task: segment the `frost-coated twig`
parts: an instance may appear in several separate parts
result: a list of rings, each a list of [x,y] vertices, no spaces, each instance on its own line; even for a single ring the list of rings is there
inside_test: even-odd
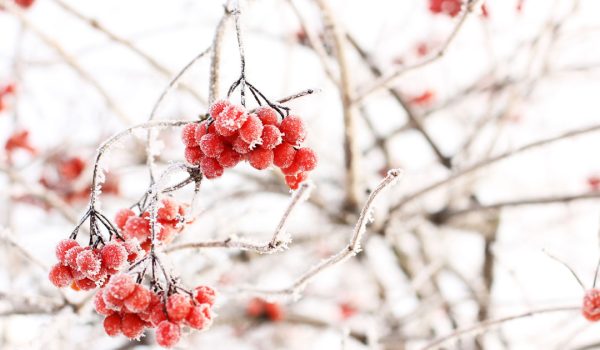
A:
[[[230,1],[228,1],[227,5],[224,6],[224,13],[215,30],[215,33],[212,44],[212,51],[210,67],[209,88],[209,98],[208,100],[210,106],[217,98],[220,88],[220,78],[221,56],[223,39],[225,35],[226,28],[232,12],[228,8]]]
[[[285,249],[290,241],[280,239],[281,235],[285,233],[285,227],[293,211],[302,201],[306,200],[312,186],[308,183],[303,183],[298,190],[295,191],[289,204],[279,222],[275,230],[271,239],[265,243],[255,243],[245,240],[231,237],[224,240],[209,241],[185,243],[169,247],[165,252],[171,252],[186,249],[215,248],[228,248],[253,251],[260,254],[270,254]]]
[[[540,314],[559,312],[574,311],[579,310],[581,306],[563,306],[561,307],[552,307],[534,310],[514,315],[491,320],[484,321],[475,325],[458,330],[448,335],[442,337],[424,346],[421,350],[429,350],[438,349],[448,342],[462,337],[467,335],[480,334],[486,332],[491,328],[507,322],[524,318]]]
[[[408,72],[428,65],[438,60],[444,56],[451,43],[452,43],[470,15],[481,2],[481,0],[468,0],[465,6],[465,10],[453,30],[447,38],[441,48],[440,48],[431,56],[421,61],[411,65],[401,67],[394,71],[388,74],[383,76],[358,93],[353,102],[358,103],[368,96],[377,91],[388,86],[392,83],[399,77]]]
[[[245,288],[244,291],[260,294],[269,295],[286,295],[297,296],[305,287],[310,280],[320,273],[328,268],[349,258],[356,255],[361,251],[360,242],[366,231],[366,225],[371,219],[373,204],[378,195],[389,186],[395,183],[402,173],[401,169],[391,169],[387,175],[370,194],[361,210],[360,215],[355,225],[350,239],[348,244],[338,252],[332,255],[328,258],[311,267],[288,287],[281,289],[267,290],[256,288]]]

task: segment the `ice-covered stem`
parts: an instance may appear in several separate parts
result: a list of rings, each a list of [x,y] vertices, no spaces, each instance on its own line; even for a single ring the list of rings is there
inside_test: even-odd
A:
[[[282,240],[280,235],[284,234],[286,225],[294,209],[303,201],[307,199],[312,186],[308,183],[303,183],[294,193],[291,200],[279,222],[270,240],[265,243],[255,243],[245,240],[230,237],[224,240],[220,240],[197,242],[185,243],[173,246],[167,249],[166,252],[170,252],[187,249],[212,248],[227,248],[253,251],[262,254],[270,254],[282,250],[286,248],[290,240]]]
[[[269,295],[290,295],[295,296],[303,290],[309,281],[324,270],[345,260],[359,253],[361,249],[360,243],[366,231],[366,225],[371,219],[373,204],[375,200],[381,192],[396,182],[402,174],[402,170],[398,169],[391,169],[387,175],[370,194],[361,210],[360,215],[355,225],[350,239],[348,244],[338,252],[310,268],[293,282],[289,287],[281,289],[269,290],[254,288],[244,290],[248,292]]]
[[[227,3],[224,7],[224,13],[215,30],[215,33],[212,44],[209,85],[209,105],[213,103],[217,98],[220,88],[220,75],[221,59],[222,45],[228,21],[232,13],[228,8],[231,1],[227,1]]]

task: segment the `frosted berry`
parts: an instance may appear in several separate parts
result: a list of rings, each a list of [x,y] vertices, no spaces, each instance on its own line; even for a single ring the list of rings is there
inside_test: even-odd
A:
[[[53,285],[59,288],[65,287],[69,285],[73,279],[71,269],[67,266],[63,265],[59,263],[52,267],[49,273],[49,279]]]
[[[267,168],[273,163],[274,155],[273,151],[265,148],[260,147],[250,152],[248,159],[251,166],[259,170],[262,170]]]
[[[193,307],[189,313],[186,318],[186,323],[192,328],[199,330],[201,330],[209,326],[212,320],[212,316],[209,304],[201,304]]]
[[[275,322],[280,321],[284,318],[284,311],[282,307],[279,304],[270,302],[266,302],[265,305],[265,313],[266,315],[270,320]]]
[[[97,287],[96,282],[88,278],[85,278],[81,279],[75,280],[75,283],[78,288],[85,291],[94,289]]]
[[[228,138],[229,137],[236,137],[237,135],[237,130],[232,130],[224,124],[222,123],[214,123],[215,129],[216,134],[220,135],[220,136]]]
[[[86,249],[80,252],[77,256],[76,261],[77,265],[77,269],[83,273],[88,277],[94,276],[100,272],[101,262],[97,255],[91,250]]]
[[[133,262],[143,255],[143,251],[141,249],[139,242],[136,240],[127,240],[122,243],[123,246],[126,250],[128,255],[127,258],[128,262]]]
[[[116,314],[114,314],[105,318],[103,324],[106,334],[112,337],[116,336],[121,333],[121,319],[120,315]]]
[[[209,127],[208,122],[209,121],[202,121],[197,127],[195,131],[194,137],[195,141],[195,145],[198,145],[202,137],[208,133],[210,129],[215,127]]]
[[[228,105],[215,119],[215,126],[217,130],[221,129],[225,129],[231,132],[239,130],[246,121],[248,116],[243,106],[235,105]],[[223,136],[229,136],[228,134]]]
[[[101,289],[98,293],[102,292],[102,298],[107,308],[111,310],[120,311],[123,305],[124,301],[115,297],[109,292],[107,288],[103,288],[105,289]]]
[[[78,268],[77,267],[77,261],[76,261],[78,254],[84,250],[84,248],[80,246],[74,246],[66,252],[64,259],[64,262],[70,267],[74,269]]]
[[[290,166],[294,160],[296,151],[293,146],[287,143],[283,143],[276,147],[273,151],[274,157],[273,161],[276,166],[280,168],[286,168]]]
[[[192,307],[191,300],[186,296],[182,294],[173,294],[168,297],[166,307],[167,313],[171,321],[178,322],[182,320],[187,316],[190,311]]]
[[[130,339],[139,339],[143,333],[145,328],[145,322],[140,319],[138,315],[130,313],[126,313],[128,314],[123,315],[121,322],[121,330],[123,335]]]
[[[219,135],[213,134],[205,134],[200,140],[199,144],[200,148],[204,154],[208,157],[214,158],[218,156],[224,150],[225,146],[223,141]]]
[[[123,208],[125,209],[120,209],[115,215],[115,224],[116,224],[118,228],[123,229],[129,217],[135,215],[134,211],[128,208]]]
[[[204,154],[200,148],[201,147],[187,147],[185,150],[184,155],[186,162],[190,164],[191,165],[195,165],[195,166],[199,165],[202,159],[204,158]]]
[[[120,268],[127,260],[128,255],[127,251],[123,245],[117,242],[113,241],[108,243],[102,248],[101,253],[102,259],[102,263],[106,268],[115,270]]]
[[[200,304],[208,304],[209,306],[213,306],[216,298],[216,293],[214,289],[208,286],[199,286],[194,289],[194,299]]]
[[[156,340],[158,344],[163,347],[168,347],[166,348],[172,347],[177,344],[180,338],[180,326],[174,323],[165,320],[158,324],[156,331]]]
[[[63,239],[57,244],[55,252],[57,258],[59,262],[66,265],[66,263],[65,256],[68,250],[74,247],[79,245],[75,240],[71,239]]]
[[[246,122],[242,126],[239,131],[239,135],[242,140],[251,145],[255,145],[260,143],[261,136],[263,131],[263,125],[259,118],[254,114],[248,116]]]
[[[198,127],[198,124],[194,123],[190,124],[185,125],[182,129],[181,136],[183,142],[186,147],[189,147],[196,146],[196,141],[195,137],[196,131]]]
[[[297,161],[297,157],[294,157],[294,160],[290,166],[286,168],[281,169],[284,175],[288,176],[292,176],[297,174],[301,172],[303,170],[299,161]]]
[[[244,154],[248,153],[251,149],[250,144],[246,142],[240,137],[239,137],[233,142],[232,146],[234,151],[240,154]]]
[[[594,322],[600,320],[600,290],[596,289],[589,289],[585,294],[583,299],[582,312],[583,316],[588,320]]]
[[[224,168],[228,168],[233,167],[239,163],[242,159],[242,155],[234,150],[229,146],[226,146],[224,150],[217,158],[218,163]]]
[[[124,306],[130,311],[134,313],[138,313],[144,311],[148,306],[150,302],[151,298],[151,292],[145,287],[137,283],[134,290],[124,301]]]
[[[223,174],[223,168],[216,159],[205,157],[200,164],[200,168],[202,172],[206,178],[211,179],[219,177]]]
[[[217,119],[223,110],[231,104],[228,100],[219,100],[215,102],[209,107],[209,114],[213,119]]]
[[[97,313],[101,315],[108,316],[112,315],[114,312],[113,310],[109,309],[104,300],[103,295],[103,290],[99,290],[94,296],[94,308]]]
[[[316,166],[317,162],[317,157],[314,151],[310,148],[301,148],[297,150],[297,152],[294,161],[298,163],[299,167],[304,171],[309,171],[313,170]]]
[[[285,179],[286,183],[290,189],[294,190],[298,189],[298,188],[300,184],[301,183],[307,179],[308,175],[306,172],[301,172],[297,174],[289,176],[285,176]]]
[[[136,238],[140,242],[142,242],[149,238],[150,232],[150,222],[146,218],[137,216],[131,216],[127,221],[124,227],[123,231],[125,239],[131,239]]]
[[[105,266],[101,263],[100,268],[97,272],[86,276],[91,280],[96,282],[100,282],[105,280],[108,275],[108,271]],[[96,255],[100,260],[99,256],[100,257],[99,253],[95,252]]]
[[[282,134],[279,129],[274,125],[265,125],[261,137],[262,141],[261,146],[268,149],[273,149],[282,143]]]
[[[305,125],[303,121],[300,117],[291,115],[283,119],[280,126],[280,130],[283,134],[283,140],[293,145],[297,145],[303,142],[306,136],[306,129]]]
[[[260,106],[256,111],[258,118],[262,121],[263,125],[270,125],[279,126],[280,123],[278,114],[277,113],[274,109],[268,106]]]
[[[135,290],[136,284],[133,280],[132,276],[125,274],[120,274],[112,276],[106,288],[109,293],[114,297],[118,299],[123,300],[126,298]]]
[[[179,205],[173,198],[169,197],[165,197],[161,202],[162,206],[158,209],[157,216],[158,220],[162,222],[173,222],[177,220],[179,212]]]
[[[152,306],[151,310],[150,311],[150,320],[153,326],[156,326],[162,322],[162,321],[167,320],[167,317],[165,312],[165,308],[163,304],[159,302]]]

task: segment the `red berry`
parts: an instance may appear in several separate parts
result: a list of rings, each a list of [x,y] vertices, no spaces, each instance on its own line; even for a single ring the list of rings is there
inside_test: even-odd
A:
[[[195,141],[195,145],[199,144],[201,138],[208,133],[211,128],[214,128],[211,126],[210,128],[208,125],[208,121],[203,121],[196,127],[194,137]]]
[[[250,145],[244,141],[241,137],[237,136],[239,137],[233,142],[232,146],[234,151],[240,154],[244,154],[248,153],[251,149]]]
[[[460,13],[461,7],[461,0],[429,0],[429,9],[432,13],[436,14],[440,13],[444,13],[452,17],[454,17]]]
[[[286,168],[281,169],[283,174],[287,176],[292,176],[297,174],[303,170],[301,166],[301,164],[298,160],[297,155],[296,157],[295,155],[294,160],[290,166]]]
[[[55,250],[55,254],[59,262],[66,265],[66,263],[65,256],[68,250],[74,247],[79,245],[75,240],[71,239],[62,239],[57,245]]]
[[[123,305],[124,301],[115,297],[111,294],[107,288],[105,288],[101,290],[102,294],[102,298],[107,308],[111,310],[120,311]]]
[[[297,174],[289,176],[285,176],[285,180],[290,189],[294,190],[298,189],[298,188],[300,184],[301,183],[306,180],[308,176],[307,172],[301,172]]]
[[[167,300],[166,309],[170,320],[174,322],[178,322],[184,319],[189,313],[192,307],[191,300],[186,296],[182,294],[172,294]]]
[[[273,149],[282,143],[282,134],[278,128],[274,125],[265,125],[261,136],[262,142],[261,147],[269,149]]]
[[[242,159],[242,157],[239,153],[234,150],[229,146],[226,146],[224,150],[217,158],[218,163],[224,168],[228,168],[233,167],[239,163]]]
[[[158,324],[156,331],[156,340],[159,346],[170,348],[177,344],[180,338],[180,326],[174,323],[165,320]]]
[[[201,304],[193,307],[189,313],[186,318],[186,323],[192,328],[199,330],[201,330],[209,326],[212,320],[212,316],[209,304]]]
[[[124,336],[130,339],[139,339],[142,335],[144,331],[145,327],[145,322],[140,319],[138,315],[130,313],[126,313],[122,318],[121,323],[121,330]]]
[[[123,208],[125,209],[120,209],[115,215],[115,222],[118,228],[123,229],[127,221],[130,216],[135,216],[135,215],[134,211],[128,208]]]
[[[143,255],[139,242],[136,240],[127,240],[122,243],[124,248],[126,249],[128,255],[127,260],[130,262],[134,262],[135,260]]]
[[[228,100],[218,100],[213,103],[209,108],[209,114],[213,119],[217,119],[223,110],[231,104]]]
[[[95,281],[94,281],[89,278],[85,278],[81,279],[75,280],[75,283],[78,288],[85,291],[95,289],[97,286]]]
[[[274,155],[273,151],[265,148],[260,147],[250,152],[248,159],[250,165],[259,170],[262,170],[267,168],[273,163]]]
[[[94,296],[94,307],[96,312],[101,315],[108,316],[112,315],[114,312],[113,310],[109,309],[104,300],[103,295],[103,290],[99,290]]]
[[[209,306],[213,306],[216,298],[216,293],[214,289],[208,286],[199,286],[194,289],[194,299],[200,304],[208,304]]]
[[[300,117],[291,115],[285,118],[284,118],[280,126],[280,130],[283,134],[283,139],[284,141],[293,145],[297,145],[304,141],[306,134],[306,129],[303,121]]]
[[[126,299],[136,288],[136,284],[133,280],[132,275],[122,274],[112,276],[106,288],[111,295],[117,299],[122,300]]]
[[[214,158],[218,156],[219,154],[223,152],[224,148],[224,143],[220,136],[213,134],[205,134],[200,140],[199,144],[200,148],[204,154],[208,157]]]
[[[294,158],[296,155],[296,151],[293,146],[288,143],[284,142],[273,150],[273,164],[283,169],[289,167],[294,162]]]
[[[80,246],[75,246],[66,251],[64,259],[65,263],[70,267],[74,269],[77,269],[77,258],[78,254],[84,250],[84,248]]]
[[[261,316],[264,312],[265,302],[261,299],[257,298],[253,298],[248,304],[246,308],[246,314],[249,316],[254,317],[256,318]]]
[[[150,302],[152,293],[145,287],[139,284],[136,284],[134,291],[124,300],[124,304],[127,309],[133,313],[138,313],[144,311],[148,306]]]
[[[77,256],[76,261],[78,270],[88,277],[97,275],[100,271],[101,266],[101,262],[97,255],[91,250],[86,249],[80,252]]]
[[[153,326],[158,326],[162,321],[167,320],[167,318],[164,305],[160,302],[159,302],[152,306],[152,307],[150,311],[150,319]]]
[[[265,312],[267,317],[272,321],[279,321],[283,319],[284,317],[284,311],[283,309],[280,305],[276,303],[266,302],[265,305]]]
[[[248,116],[246,121],[239,130],[239,134],[240,138],[252,146],[260,143],[261,136],[263,131],[263,125],[259,118],[254,114]]]
[[[59,263],[52,267],[49,273],[49,279],[53,285],[59,288],[65,287],[69,285],[73,279],[73,277],[71,272],[71,268],[70,268]]]
[[[588,320],[594,322],[600,320],[600,290],[596,289],[589,289],[585,294],[583,299],[582,312],[583,316]]]
[[[196,131],[198,127],[198,124],[194,123],[193,123],[185,125],[182,129],[181,136],[183,142],[186,147],[191,147],[196,146],[196,141],[195,137]]]
[[[313,170],[316,166],[317,162],[317,157],[314,151],[310,148],[301,148],[298,149],[295,157],[294,162],[297,162],[300,167],[303,171],[309,171]]]
[[[108,271],[105,266],[101,264],[99,269],[97,273],[86,276],[91,280],[97,282],[103,282],[106,278],[108,275]],[[97,256],[98,257],[99,257],[99,253],[95,252]]]
[[[216,159],[205,157],[200,164],[200,168],[202,172],[206,178],[211,179],[219,177],[223,174],[223,168]]]
[[[270,125],[279,126],[280,123],[278,114],[277,113],[274,109],[268,106],[260,106],[256,111],[258,118],[262,121],[263,125]]]
[[[204,157],[204,154],[200,148],[201,147],[187,147],[185,150],[184,156],[187,163],[191,165],[195,165],[195,166],[199,165],[201,161]]]
[[[215,126],[218,132],[221,128],[221,130],[228,130],[229,132],[233,132],[239,130],[245,122],[248,116],[243,106],[235,105],[228,105],[215,119]],[[231,136],[229,135],[223,135],[226,136]]]
[[[178,218],[179,210],[179,205],[173,198],[169,197],[165,197],[160,201],[162,206],[158,209],[157,216],[158,221],[163,222],[176,222]]]
[[[121,333],[121,319],[120,315],[116,314],[112,314],[104,319],[103,325],[105,330],[106,334],[112,337],[116,336]]]
[[[123,245],[115,241],[111,241],[102,248],[101,253],[102,259],[102,263],[106,268],[116,270],[120,268],[127,260],[128,255],[127,251]]]
[[[233,130],[224,124],[222,123],[215,122],[214,124],[216,133],[217,134],[225,138],[234,137],[238,136],[237,135],[237,130]]]
[[[123,234],[126,239],[131,239],[135,238],[140,242],[147,240],[150,235],[150,222],[146,218],[137,216],[130,216],[125,225],[123,230]]]

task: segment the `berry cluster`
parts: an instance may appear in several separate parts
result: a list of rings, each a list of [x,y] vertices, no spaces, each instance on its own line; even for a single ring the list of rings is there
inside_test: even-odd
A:
[[[301,146],[306,137],[306,128],[303,121],[300,117],[292,115],[286,117],[281,120],[275,109],[267,106],[259,107],[255,113],[250,113],[242,106],[232,104],[226,100],[221,100],[214,103],[209,110],[210,118],[198,124],[187,124],[182,131],[182,139],[186,147],[185,154],[186,161],[192,165],[198,166],[205,177],[209,179],[220,177],[223,173],[225,168],[232,168],[244,159],[253,167],[259,170],[267,169],[272,165],[279,167],[285,176],[286,182],[291,189],[297,189],[300,183],[306,179],[309,172],[316,167],[317,159],[315,152],[310,148]]]
[[[115,223],[122,233],[125,240],[136,240],[145,251],[149,251],[151,244],[151,234],[150,213],[144,210],[139,216],[132,209],[126,208],[118,211],[115,216]],[[164,243],[170,243],[174,238],[176,233],[182,232],[185,222],[185,206],[178,203],[170,197],[165,197],[161,202],[157,215],[157,226],[156,239]]]
[[[461,10],[462,0],[429,0],[429,9],[432,13],[437,14],[442,13],[454,17],[458,15]]]
[[[201,330],[210,326],[213,316],[212,309],[216,296],[212,288],[205,286],[200,286],[188,294],[172,293],[166,299],[163,291],[152,291],[141,284],[135,282],[131,275],[119,274],[112,277],[106,286],[99,290],[95,296],[94,303],[97,313],[104,316],[104,328],[107,335],[114,336],[121,334],[130,339],[139,339],[147,328],[155,328],[156,341],[162,347],[172,347],[180,340],[181,326],[187,326],[194,329]]]

